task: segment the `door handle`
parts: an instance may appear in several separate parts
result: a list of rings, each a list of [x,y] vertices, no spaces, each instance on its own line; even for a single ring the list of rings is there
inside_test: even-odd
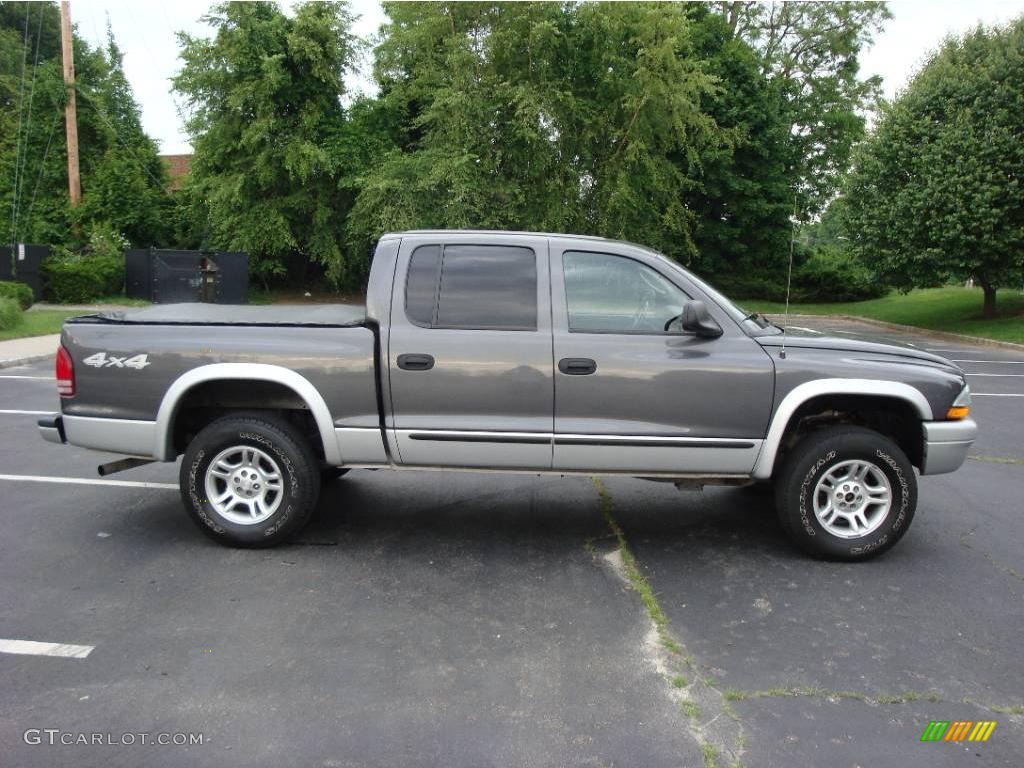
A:
[[[432,355],[424,354],[400,354],[397,359],[397,364],[400,369],[411,371],[425,371],[433,368],[435,361]]]
[[[558,362],[558,371],[568,375],[587,375],[595,373],[597,369],[597,365],[594,360],[586,358],[564,358]]]

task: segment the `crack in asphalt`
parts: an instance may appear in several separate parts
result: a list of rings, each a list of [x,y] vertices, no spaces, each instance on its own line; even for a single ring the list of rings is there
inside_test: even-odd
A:
[[[1018,580],[1024,582],[1024,575],[1011,566],[1002,562],[985,550],[973,546],[969,543],[968,539],[973,536],[977,528],[977,524],[969,530],[963,533],[959,538],[960,543],[964,548],[981,554],[992,566]],[[1020,594],[1014,591],[1015,596]]]
[[[642,653],[665,683],[668,698],[675,703],[686,718],[690,732],[702,750],[705,768],[716,768],[719,764],[719,756],[725,754],[733,768],[740,768],[746,741],[742,725],[730,704],[708,679],[701,675],[694,658],[671,632],[668,620],[649,582],[640,570],[623,532],[613,514],[613,502],[601,479],[595,476],[591,479],[599,495],[602,515],[610,531],[609,535],[588,540],[584,545],[592,554],[597,555],[595,541],[613,538],[617,547],[602,556],[603,560],[626,585],[639,594],[651,625],[643,640]],[[684,670],[691,679],[683,675]]]
[[[722,692],[726,701],[744,701],[749,699],[770,698],[818,698],[830,701],[855,700],[871,705],[887,705],[912,703],[923,700],[932,703],[960,703],[973,705],[994,713],[1016,715],[1024,715],[1024,705],[1014,704],[1008,705],[987,703],[964,697],[957,702],[946,699],[934,692],[924,694],[914,691],[906,691],[900,694],[890,695],[870,695],[856,691],[839,691],[807,686],[798,686],[790,688],[780,687],[764,690],[727,689]]]
[[[1024,458],[1012,457],[989,456],[983,455],[969,455],[968,459],[976,461],[1000,464],[1015,465],[1024,465]]]
[[[599,477],[594,476],[592,482],[599,495],[601,512],[610,533],[587,540],[584,545],[593,556],[599,556],[618,577],[639,595],[651,625],[643,641],[642,654],[665,682],[668,698],[675,703],[686,718],[689,730],[702,749],[705,768],[717,768],[720,755],[726,755],[732,768],[742,767],[741,758],[745,752],[746,738],[742,723],[730,702],[766,698],[797,697],[822,699],[827,701],[856,700],[870,706],[900,705],[921,701],[932,703],[955,703],[934,692],[905,691],[897,694],[869,694],[853,690],[839,691],[809,686],[781,687],[764,690],[717,689],[712,680],[703,676],[695,659],[672,633],[668,619],[647,579],[640,570],[623,531],[614,516],[611,495]],[[1024,713],[1024,705],[980,702],[966,697],[958,702],[973,705],[990,712],[1010,716],[1017,721]],[[965,548],[978,551],[994,566],[1018,579],[1024,580],[1019,572],[969,544],[966,539],[975,532],[973,528],[959,538]],[[597,551],[596,543],[612,539],[616,548],[602,555]]]

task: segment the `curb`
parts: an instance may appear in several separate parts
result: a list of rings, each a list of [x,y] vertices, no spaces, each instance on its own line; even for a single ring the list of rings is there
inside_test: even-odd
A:
[[[53,352],[40,355],[32,355],[19,358],[0,360],[0,369],[4,369],[23,365],[35,362],[44,361],[53,357],[57,353]]]
[[[1007,349],[1017,351],[1024,351],[1024,344],[990,339],[986,338],[948,332],[938,331],[913,326],[891,323],[870,318],[852,315],[827,315],[795,314],[791,313],[788,317],[793,318],[835,319],[859,322],[884,329],[908,333],[912,333],[937,340],[941,340]]]

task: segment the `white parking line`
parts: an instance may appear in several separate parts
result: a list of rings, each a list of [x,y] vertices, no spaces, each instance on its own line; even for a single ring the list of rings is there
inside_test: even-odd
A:
[[[46,476],[0,474],[0,480],[46,483],[107,486],[162,489],[171,489],[175,490],[179,488],[178,484],[150,482],[109,480],[105,479],[81,478]]]
[[[0,380],[5,379],[37,380],[55,381],[55,378],[51,376],[40,376],[18,375],[0,375]]]
[[[19,640],[0,639],[0,652],[12,654],[49,656],[82,659],[86,658],[94,650],[95,646],[66,644]]]
[[[1010,393],[980,393],[972,392],[971,395],[973,397],[1024,397],[1024,394]]]
[[[964,363],[975,363],[998,364],[1017,364],[1024,365],[1024,361],[989,360],[963,359],[952,359],[951,362]]]
[[[965,375],[969,376],[982,377],[1024,377],[1024,374],[1012,374],[990,373],[979,373],[965,372]]]
[[[5,415],[46,415],[55,413],[55,411],[46,411],[24,410],[0,410],[0,414]]]

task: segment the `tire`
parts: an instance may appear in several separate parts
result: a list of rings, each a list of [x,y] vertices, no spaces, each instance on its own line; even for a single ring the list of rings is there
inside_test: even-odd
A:
[[[776,505],[780,521],[790,538],[805,551],[817,557],[843,561],[865,560],[880,554],[895,545],[906,532],[913,520],[917,501],[917,483],[913,468],[904,453],[892,440],[877,432],[856,426],[842,426],[822,430],[806,436],[786,458],[777,474]]]
[[[335,467],[324,465],[320,469],[320,474],[322,481],[327,482],[337,479],[347,474],[350,470],[349,468]]]
[[[285,420],[261,414],[240,414],[220,418],[206,426],[189,444],[182,462],[179,481],[182,500],[189,515],[204,533],[224,545],[249,548],[274,546],[303,528],[310,518],[317,502],[320,486],[319,463],[306,439]]]

